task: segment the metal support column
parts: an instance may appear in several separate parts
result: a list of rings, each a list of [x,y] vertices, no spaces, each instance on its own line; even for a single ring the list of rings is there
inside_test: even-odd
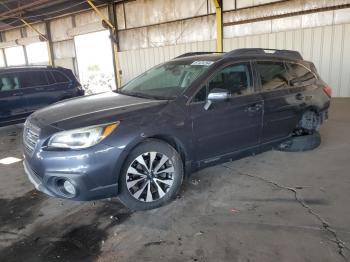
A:
[[[47,40],[47,44],[49,59],[49,63],[51,66],[55,66],[54,55],[53,45],[51,31],[50,26],[50,22],[48,21],[46,21],[45,24]]]
[[[2,55],[4,62],[4,66],[6,67],[8,66],[7,62],[7,58],[6,57],[4,48],[1,48],[0,51],[2,54]],[[5,42],[4,39],[3,33],[1,31],[0,34],[0,40],[1,42]]]
[[[216,51],[218,52],[222,52],[223,50],[223,30],[222,11],[222,0],[212,0],[215,6],[216,10],[216,23],[217,37]]]
[[[34,31],[38,34],[41,41],[45,41],[47,44],[48,54],[49,60],[49,64],[52,65],[53,65],[53,60],[52,43],[48,37],[47,37],[34,27],[30,24],[25,21],[24,19],[20,19],[25,25]],[[47,22],[46,25],[46,30],[48,29],[47,26]]]
[[[5,50],[3,49],[1,49],[2,54],[4,61],[5,68],[6,67],[8,67],[7,59],[5,54]]]
[[[112,22],[107,18],[102,13],[95,5],[92,1],[88,0],[86,0],[86,1],[92,8],[100,18],[101,19],[103,24],[110,29],[111,35],[111,39],[113,46],[114,61],[117,89],[121,87],[121,72],[118,53],[119,49],[118,42],[117,30],[116,23],[116,19],[113,17],[116,15],[112,15]],[[115,6],[111,3],[108,8],[110,10],[110,5],[112,5],[112,8],[115,9]],[[109,10],[109,14],[116,12],[112,10],[111,9],[111,13]]]
[[[114,26],[114,30],[110,29],[111,40],[112,46],[112,50],[114,59],[113,64],[115,69],[116,77],[116,84],[117,88],[121,88],[121,71],[120,66],[118,53],[119,51],[119,39],[117,27],[117,25],[116,4],[112,2],[108,4],[108,13],[109,19]]]
[[[27,53],[26,49],[24,45],[21,45],[21,46],[23,50],[25,61],[25,65],[29,65],[29,62]]]

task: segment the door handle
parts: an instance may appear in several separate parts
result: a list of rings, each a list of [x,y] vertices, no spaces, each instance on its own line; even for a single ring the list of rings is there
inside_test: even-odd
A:
[[[42,87],[36,87],[35,90],[38,91],[43,91],[45,89]]]
[[[303,100],[305,98],[303,94],[299,93],[295,95],[295,98],[298,100]]]
[[[251,113],[260,111],[262,108],[262,104],[256,103],[258,104],[255,104],[251,106],[249,106],[246,108],[246,112],[247,112]]]

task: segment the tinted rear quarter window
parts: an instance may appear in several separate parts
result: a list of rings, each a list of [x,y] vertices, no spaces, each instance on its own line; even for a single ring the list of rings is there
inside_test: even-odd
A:
[[[314,82],[316,79],[315,75],[309,70],[305,67],[301,65],[295,63],[291,63],[287,62],[286,65],[288,73],[290,77],[290,85],[293,86],[298,86],[308,84]]]
[[[33,87],[42,86],[48,85],[48,80],[45,71],[25,71],[18,73],[21,81],[22,87],[25,88]]]
[[[288,86],[288,77],[286,69],[283,62],[265,61],[257,61],[256,66],[260,78],[263,91],[270,90],[274,90],[286,87]]]

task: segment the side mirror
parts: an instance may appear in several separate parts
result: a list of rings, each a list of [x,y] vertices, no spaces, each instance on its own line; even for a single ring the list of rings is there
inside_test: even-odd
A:
[[[213,102],[214,103],[225,101],[228,99],[229,99],[230,95],[228,91],[224,89],[216,88],[212,89],[208,95],[207,102],[204,107],[205,110],[208,110]]]

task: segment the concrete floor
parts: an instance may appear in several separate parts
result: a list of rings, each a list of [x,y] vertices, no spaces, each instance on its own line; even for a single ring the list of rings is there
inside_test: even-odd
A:
[[[347,261],[350,257],[350,207],[349,203],[350,187],[350,99],[334,99],[329,120],[321,129],[322,145],[312,152],[292,153],[272,151],[226,164],[208,168],[196,173],[184,184],[178,199],[166,206],[156,210],[132,213],[121,205],[117,200],[80,203],[50,198],[34,190],[25,175],[20,162],[10,165],[0,165],[0,261],[260,261]],[[10,156],[21,157],[20,141],[21,137],[21,126],[0,128],[0,159]]]

